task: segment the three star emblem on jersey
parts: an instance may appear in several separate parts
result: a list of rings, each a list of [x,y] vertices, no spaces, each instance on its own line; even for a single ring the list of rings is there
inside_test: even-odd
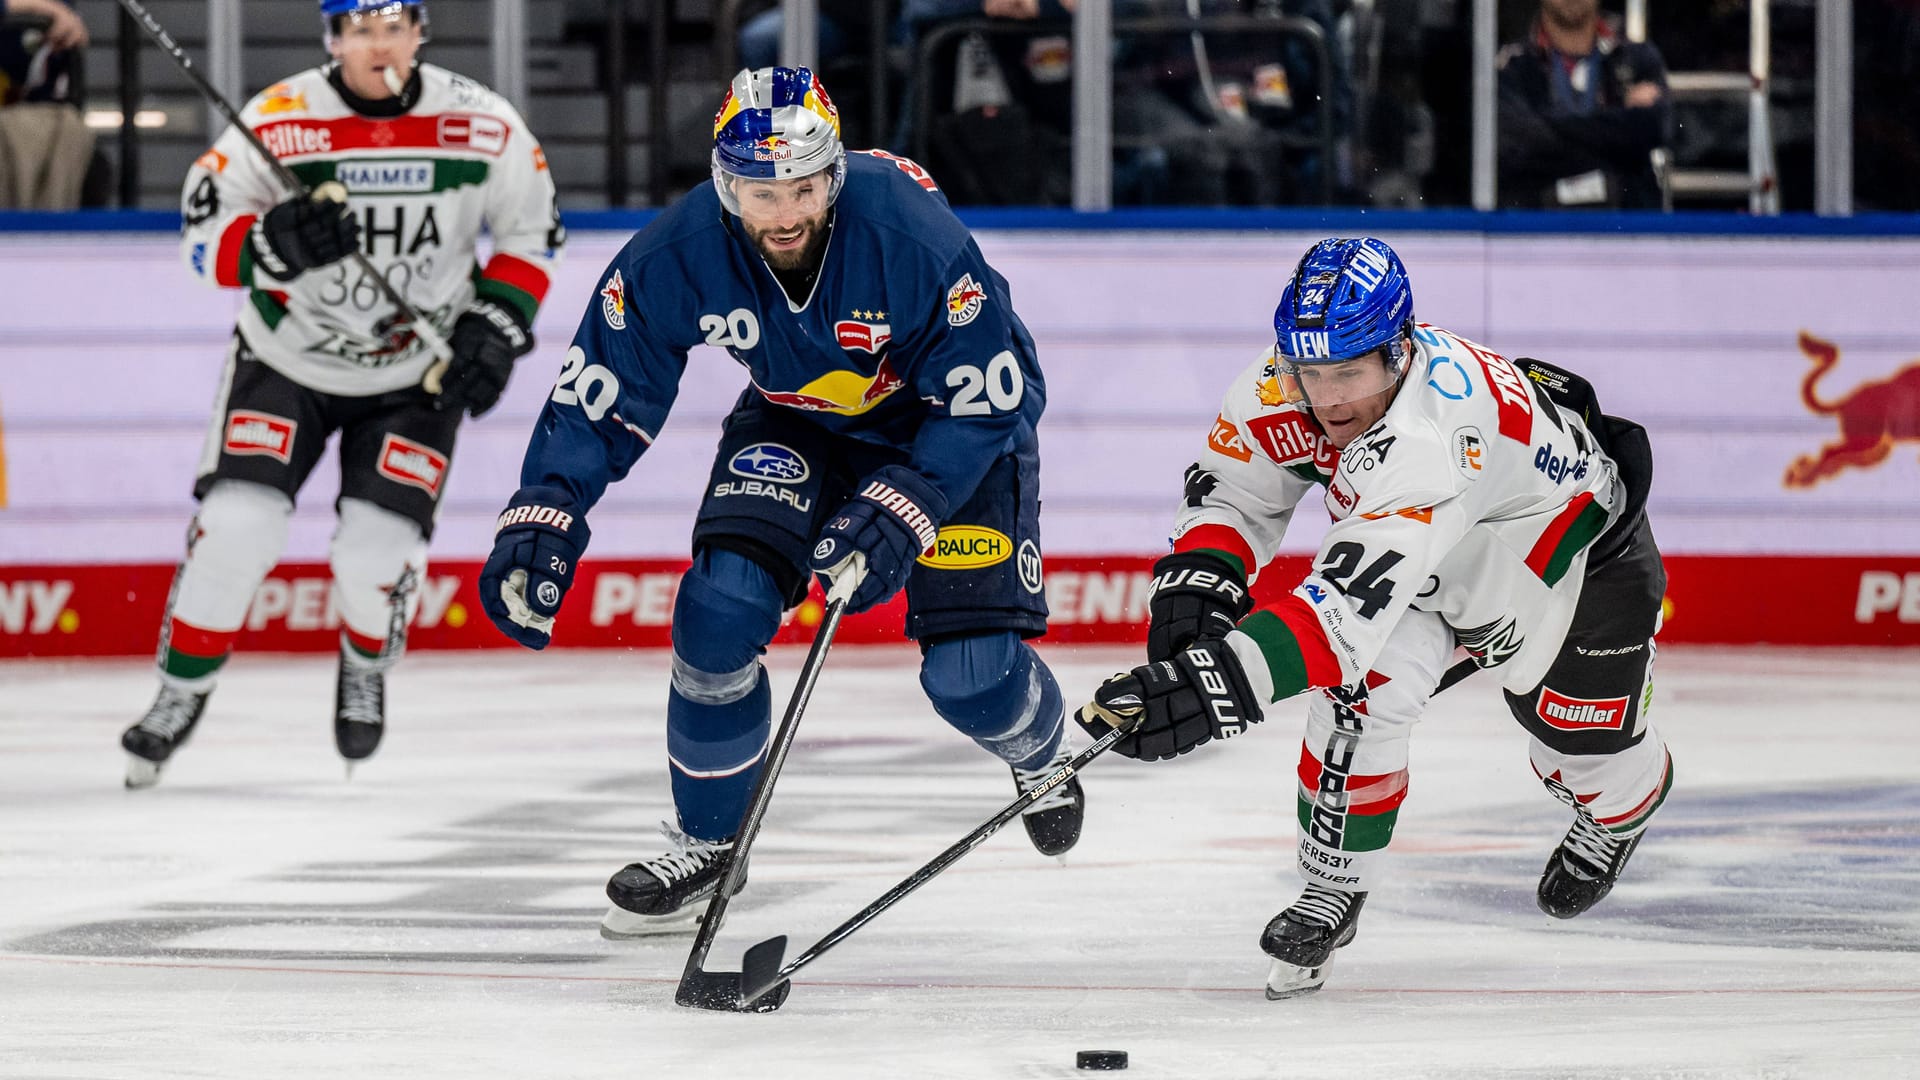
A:
[[[950,288],[946,300],[949,324],[955,327],[967,326],[978,317],[986,298],[986,292],[967,272]]]
[[[625,288],[620,270],[616,269],[600,291],[602,312],[606,322],[613,329],[617,331],[626,329],[626,319],[625,315],[626,297]]]

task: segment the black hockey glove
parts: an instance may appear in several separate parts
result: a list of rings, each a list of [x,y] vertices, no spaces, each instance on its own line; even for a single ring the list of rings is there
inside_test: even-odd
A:
[[[947,499],[922,476],[904,465],[889,465],[874,472],[859,484],[859,494],[829,520],[812,551],[811,568],[831,592],[833,580],[848,571],[854,554],[864,554],[865,574],[850,600],[847,611],[856,614],[885,602],[905,585],[919,555],[935,547],[938,525],[947,512]]]
[[[344,260],[359,248],[360,221],[347,208],[345,188],[334,181],[320,185],[308,196],[294,196],[271,209],[254,224],[250,237],[256,266],[280,281],[288,281],[306,271]]]
[[[555,616],[571,584],[580,557],[590,539],[590,530],[567,493],[553,487],[520,488],[500,516],[492,551],[481,572],[479,585],[483,609],[499,631],[528,648],[541,650],[549,643]]]
[[[456,321],[449,338],[453,356],[433,405],[438,411],[465,409],[476,419],[496,405],[507,384],[515,362],[533,348],[532,335],[517,311],[495,302],[483,299],[474,301]]]
[[[1113,745],[1114,752],[1141,760],[1168,760],[1215,739],[1231,738],[1264,718],[1238,659],[1223,640],[1201,641],[1170,658],[1111,677],[1096,692],[1093,700],[1076,713],[1076,721],[1096,740],[1112,730],[1134,724],[1133,730]]]
[[[1240,573],[1220,558],[1199,552],[1175,552],[1160,559],[1155,565],[1149,595],[1150,622],[1147,654],[1150,661],[1165,660],[1197,641],[1223,638],[1253,608],[1252,600]]]

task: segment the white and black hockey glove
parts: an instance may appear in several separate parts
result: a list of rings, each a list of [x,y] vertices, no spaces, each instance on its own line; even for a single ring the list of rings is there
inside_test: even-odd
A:
[[[1194,551],[1171,553],[1156,562],[1149,592],[1149,613],[1148,660],[1165,660],[1196,642],[1224,638],[1254,606],[1241,572],[1217,556]]]
[[[518,311],[491,300],[477,299],[457,318],[449,338],[453,356],[433,405],[438,411],[466,409],[471,417],[478,418],[494,407],[505,389],[516,361],[533,349],[533,337]]]
[[[308,196],[295,196],[275,206],[256,221],[249,235],[256,266],[278,281],[289,281],[304,272],[346,259],[359,248],[360,223],[346,205],[346,189],[335,181],[318,185]]]
[[[1132,727],[1131,732],[1113,744],[1113,751],[1138,760],[1169,760],[1213,740],[1231,738],[1264,719],[1261,709],[1238,659],[1223,640],[1201,641],[1169,658],[1109,678],[1096,692],[1092,701],[1076,712],[1076,721],[1096,740],[1116,728]]]

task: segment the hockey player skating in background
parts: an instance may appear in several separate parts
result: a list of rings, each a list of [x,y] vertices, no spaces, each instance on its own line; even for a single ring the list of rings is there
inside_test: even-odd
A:
[[[633,238],[605,270],[535,431],[480,584],[485,610],[501,631],[530,648],[543,648],[589,537],[586,515],[609,484],[624,477],[662,429],[694,345],[722,347],[751,380],[727,419],[693,531],[693,564],[680,583],[674,610],[666,746],[678,826],[665,825],[672,849],[615,873],[603,933],[611,938],[693,928],[698,906],[717,886],[757,775],[770,728],[771,692],[761,658],[785,611],[803,599],[811,576],[863,575],[847,610],[867,610],[906,588],[908,635],[922,646],[921,684],[939,716],[1010,766],[1022,792],[1045,778],[1067,756],[1062,698],[1050,671],[1023,639],[1044,633],[1046,617],[1039,558],[1037,424],[1045,393],[1032,339],[1011,306],[1008,289],[920,166],[878,151],[846,153],[834,105],[809,69],[776,67],[737,74],[714,121],[713,182],[689,193]],[[1033,803],[1022,819],[1034,847],[1060,855],[1078,840],[1084,797],[1076,780]]]
[[[563,242],[555,194],[540,146],[512,107],[476,82],[415,60],[427,21],[420,1],[321,0],[329,65],[292,76],[249,101],[241,117],[316,195],[290,197],[239,130],[230,127],[188,172],[183,197],[183,255],[193,276],[212,286],[250,290],[240,310],[194,491],[200,502],[170,597],[159,648],[160,693],[145,717],[124,733],[129,786],[148,786],[200,719],[255,590],[283,551],[293,501],[333,433],[340,432],[341,487],[330,557],[342,630],[334,725],[338,751],[351,763],[375,752],[384,727],[384,673],[401,653],[463,410],[479,417],[498,400],[516,359],[532,348],[530,328]],[[453,353],[437,399],[418,385],[434,359],[351,255],[356,245],[408,302],[451,342]],[[483,268],[475,248],[484,221],[494,248]]]
[[[1509,708],[1530,737],[1530,761],[1550,792],[1575,811],[1536,888],[1539,907],[1559,919],[1582,914],[1609,892],[1672,783],[1670,756],[1649,721],[1651,666],[1666,577],[1644,511],[1652,458],[1643,428],[1601,413],[1585,380],[1534,360],[1511,360],[1434,326],[1415,323],[1407,270],[1382,241],[1325,240],[1309,250],[1282,291],[1275,319],[1277,346],[1235,380],[1188,482],[1170,553],[1155,566],[1148,665],[1109,680],[1077,717],[1091,733],[1105,734],[1117,716],[1145,718],[1115,749],[1134,758],[1163,760],[1246,730],[1268,704],[1313,689],[1299,767],[1297,856],[1306,891],[1267,925],[1260,946],[1274,958],[1267,994],[1275,999],[1318,989],[1333,950],[1351,941],[1408,788],[1408,737],[1458,643],[1484,667],[1499,666]],[[1248,580],[1273,558],[1295,507],[1318,484],[1333,520],[1307,577],[1282,600],[1250,613]]]

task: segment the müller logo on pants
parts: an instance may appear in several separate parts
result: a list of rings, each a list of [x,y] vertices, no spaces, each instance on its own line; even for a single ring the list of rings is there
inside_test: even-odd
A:
[[[1553,728],[1570,731],[1618,730],[1623,727],[1629,699],[1625,697],[1609,699],[1585,699],[1569,697],[1543,686],[1536,712],[1540,719]]]
[[[378,459],[378,470],[380,474],[399,483],[416,486],[436,498],[447,467],[447,458],[431,448],[400,436],[390,433],[385,436]]]
[[[231,455],[261,455],[273,457],[284,464],[289,463],[297,422],[274,415],[244,410],[235,410],[230,413],[224,441],[224,451]]]

